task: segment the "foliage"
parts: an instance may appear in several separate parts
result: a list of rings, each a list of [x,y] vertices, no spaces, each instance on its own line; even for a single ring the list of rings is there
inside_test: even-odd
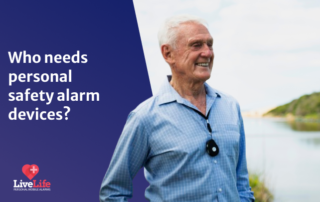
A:
[[[260,175],[254,174],[250,174],[249,177],[249,183],[251,188],[254,193],[255,198],[255,202],[272,202],[274,198],[274,197],[267,187],[266,186],[264,180],[261,180],[259,176]]]
[[[266,115],[281,116],[286,116],[290,114],[296,116],[294,117],[299,117],[307,119],[320,119],[320,92],[316,92],[309,95],[304,95],[299,98],[292,101],[291,102],[284,105],[279,106],[265,114]]]

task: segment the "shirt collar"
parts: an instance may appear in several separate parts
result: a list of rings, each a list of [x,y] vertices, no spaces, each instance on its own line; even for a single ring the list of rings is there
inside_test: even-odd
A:
[[[186,105],[190,107],[195,108],[195,106],[193,105],[188,101],[180,96],[176,91],[170,84],[169,82],[171,79],[171,75],[168,76],[168,77],[163,83],[157,95],[158,95],[158,101],[159,105],[160,105],[172,102],[178,102],[178,103]],[[211,107],[216,97],[221,97],[221,95],[212,88],[206,83],[204,83],[205,88],[207,95],[207,112]]]

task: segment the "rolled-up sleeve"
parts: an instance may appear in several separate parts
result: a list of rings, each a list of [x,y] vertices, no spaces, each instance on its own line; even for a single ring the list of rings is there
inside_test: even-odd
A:
[[[248,170],[247,171],[246,152],[245,134],[243,120],[241,115],[239,106],[238,105],[240,132],[240,146],[238,162],[236,170],[237,176],[237,187],[240,199],[241,202],[254,202],[255,200],[253,193],[251,190],[249,183]]]
[[[127,121],[118,142],[112,158],[108,169],[102,183],[100,191],[100,202],[120,202],[127,201],[127,199],[132,197],[132,180],[139,170],[144,164],[148,155],[148,142],[145,130],[143,125],[142,120],[135,112],[131,112],[128,117]]]

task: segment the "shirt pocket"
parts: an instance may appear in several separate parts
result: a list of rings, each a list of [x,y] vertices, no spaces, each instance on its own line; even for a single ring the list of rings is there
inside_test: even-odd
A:
[[[224,153],[229,156],[234,158],[235,161],[238,158],[239,150],[240,133],[239,126],[235,124],[220,124],[218,127],[219,131],[221,132],[220,141],[221,143],[222,141],[222,147],[219,151],[223,150],[223,154]]]

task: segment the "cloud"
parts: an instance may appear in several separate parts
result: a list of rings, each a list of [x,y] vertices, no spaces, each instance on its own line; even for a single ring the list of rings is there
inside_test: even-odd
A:
[[[165,0],[159,1],[135,0],[134,3],[152,88],[155,93],[170,70],[168,66],[164,61],[160,53],[157,40],[157,32],[160,25],[166,18],[174,15],[187,13],[201,17],[207,20],[209,24],[209,29],[215,40],[214,45],[215,58],[212,76],[208,83],[214,87],[225,91],[238,99],[243,108],[250,109],[266,107],[283,103],[306,93],[314,91],[320,91],[317,75],[320,75],[320,25],[320,5],[300,0],[274,0],[264,1],[244,0],[226,1],[204,0],[184,1],[180,0],[174,1]]]
[[[247,51],[251,50],[262,51],[290,51],[298,49],[307,48],[320,45],[320,31],[319,26],[315,26],[320,23],[320,8],[311,8],[295,7],[299,4],[294,1],[286,2],[288,1],[266,1],[262,2],[258,1],[247,1],[245,0],[221,10],[220,15],[222,19],[221,21],[211,23],[212,26],[216,26],[219,31],[218,36],[223,39],[227,39],[233,42],[232,47]]]

